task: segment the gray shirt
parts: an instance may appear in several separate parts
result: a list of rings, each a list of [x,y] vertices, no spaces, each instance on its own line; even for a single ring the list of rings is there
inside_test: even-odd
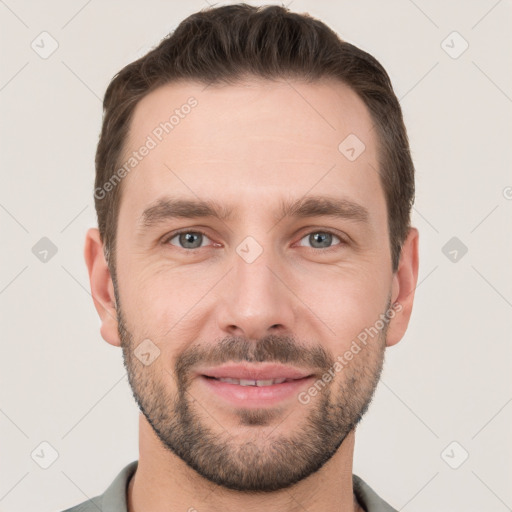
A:
[[[127,512],[127,487],[130,479],[137,469],[138,460],[135,460],[123,468],[103,494],[90,499],[62,512]],[[361,506],[367,512],[398,512],[383,500],[357,475],[353,475],[353,484],[354,492]]]

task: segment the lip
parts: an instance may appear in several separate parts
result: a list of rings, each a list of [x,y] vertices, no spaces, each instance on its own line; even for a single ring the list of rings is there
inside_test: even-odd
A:
[[[218,378],[228,378],[254,380],[287,379],[302,379],[313,375],[312,372],[298,368],[272,363],[261,363],[256,365],[250,364],[231,363],[220,366],[208,368],[204,368],[197,371],[197,375]]]
[[[242,364],[228,364],[218,367],[201,369],[197,374],[197,380],[207,391],[219,397],[233,406],[247,408],[266,407],[277,405],[285,400],[297,396],[301,389],[311,385],[316,376],[308,371],[278,364],[260,364],[256,365]],[[216,380],[218,378],[228,378],[254,380],[291,379],[281,383],[264,386],[242,385]]]

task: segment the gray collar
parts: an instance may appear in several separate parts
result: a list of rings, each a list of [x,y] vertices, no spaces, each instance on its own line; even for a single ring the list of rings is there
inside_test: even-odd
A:
[[[130,479],[137,469],[138,463],[137,459],[123,468],[103,494],[92,499],[85,503],[63,512],[97,512],[98,508],[103,512],[127,512],[127,488]],[[358,476],[353,473],[353,484],[354,492],[360,505],[364,508],[366,512],[398,512],[378,496],[373,489]]]

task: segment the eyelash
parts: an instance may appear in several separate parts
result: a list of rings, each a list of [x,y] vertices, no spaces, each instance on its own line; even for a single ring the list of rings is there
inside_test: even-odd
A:
[[[330,247],[324,248],[317,248],[304,246],[300,246],[315,251],[320,251],[326,253],[341,247],[347,245],[348,242],[341,236],[333,231],[327,230],[322,230],[316,229],[306,233],[301,237],[299,241],[310,235],[314,233],[321,233],[328,234],[332,235],[340,240],[340,243],[334,245]],[[181,234],[186,233],[194,233],[203,235],[209,239],[209,236],[203,231],[199,229],[185,229],[173,233],[165,237],[162,243],[165,245],[169,244],[170,240]],[[189,252],[195,252],[206,247],[201,247],[190,249],[183,248],[178,246],[173,246],[184,251]]]

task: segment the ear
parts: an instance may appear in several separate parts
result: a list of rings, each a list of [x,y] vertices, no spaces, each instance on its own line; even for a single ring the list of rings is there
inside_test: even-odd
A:
[[[114,289],[112,279],[104,255],[103,247],[98,228],[90,228],[87,232],[85,241],[84,254],[85,261],[88,269],[91,291],[95,307],[101,319],[101,327],[100,331],[104,340],[115,346],[121,346],[118,330],[117,316]]]
[[[399,266],[393,277],[392,288],[392,305],[397,304],[393,308],[395,311],[395,315],[390,321],[387,334],[386,346],[392,346],[399,342],[406,332],[412,311],[415,291],[417,285],[419,258],[419,234],[417,228],[411,227],[402,247]]]

